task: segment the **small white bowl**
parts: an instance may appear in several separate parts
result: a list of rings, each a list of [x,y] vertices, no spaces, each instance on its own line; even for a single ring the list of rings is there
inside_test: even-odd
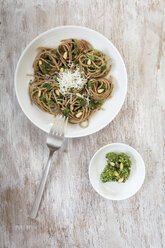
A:
[[[90,162],[89,169],[89,178],[92,185],[96,192],[98,193],[105,198],[113,200],[123,200],[128,198],[134,195],[141,187],[144,181],[145,175],[145,165],[143,160],[140,154],[133,148],[128,145],[120,143],[113,143],[102,147],[95,153]],[[118,153],[122,152],[128,154],[130,157],[132,162],[131,173],[129,179],[124,183],[112,182],[102,183],[100,176],[106,164],[107,164],[105,155],[110,152],[113,152]]]

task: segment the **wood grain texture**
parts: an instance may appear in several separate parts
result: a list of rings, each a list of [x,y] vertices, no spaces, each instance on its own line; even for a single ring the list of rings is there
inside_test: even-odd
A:
[[[165,1],[119,0],[120,1],[96,0],[83,1],[79,0],[55,0],[18,1],[0,0],[0,59],[1,63],[0,70],[1,89],[0,94],[0,144],[1,148],[0,185],[0,248],[80,248],[118,248],[123,247],[134,248],[160,248],[165,246],[165,166],[164,162],[165,154],[165,80]],[[27,44],[40,33],[56,26],[70,24],[87,26],[101,33],[111,40],[119,50],[126,64],[128,75],[128,93],[122,109],[116,118],[103,130],[90,136],[79,139],[68,140],[63,148],[55,154],[52,165],[50,174],[38,217],[36,221],[31,220],[27,217],[47,159],[48,151],[45,144],[46,134],[39,130],[25,117],[18,104],[14,89],[14,73],[18,59]],[[97,149],[104,145],[113,142],[123,142],[132,146],[140,152],[146,164],[146,177],[144,185],[138,193],[130,199],[119,202],[105,200],[95,193],[89,182],[88,173],[88,167],[90,159]]]

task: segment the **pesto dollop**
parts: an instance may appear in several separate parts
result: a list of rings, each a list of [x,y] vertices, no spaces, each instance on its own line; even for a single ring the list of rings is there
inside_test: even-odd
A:
[[[132,163],[130,158],[127,154],[123,153],[119,153],[119,154],[112,152],[106,154],[107,162],[107,164],[104,169],[100,176],[101,180],[103,183],[110,182],[115,182],[124,183],[129,178],[131,170]]]

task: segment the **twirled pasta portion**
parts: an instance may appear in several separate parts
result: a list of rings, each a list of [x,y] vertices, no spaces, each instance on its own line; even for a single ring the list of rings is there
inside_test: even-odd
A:
[[[83,127],[88,126],[90,116],[96,111],[100,109],[105,100],[110,97],[113,89],[112,79],[110,77],[110,80],[104,77],[110,72],[110,65],[108,65],[108,61],[106,56],[103,52],[93,49],[92,45],[87,41],[70,38],[71,39],[62,40],[61,44],[56,48],[43,47],[39,47],[39,52],[35,59],[33,64],[34,72],[34,80],[29,81],[29,94],[31,102],[37,105],[42,110],[56,116],[59,113],[68,117],[69,122],[75,124],[79,123]],[[81,124],[86,120],[86,125]]]
[[[60,54],[62,51],[63,56],[66,60],[71,61],[75,60],[75,64],[77,61],[74,59],[77,59],[82,52],[90,48],[92,49],[93,48],[91,44],[88,42],[84,40],[70,39],[65,39],[67,40],[62,40],[62,44],[58,46],[60,47],[59,48]]]
[[[58,84],[56,81],[52,80],[47,80],[47,81],[39,79],[36,78],[35,80],[30,82],[29,85],[29,92],[31,103],[35,103],[41,109],[51,114],[55,115],[59,113],[60,111],[60,106],[57,99],[59,94],[58,89]]]
[[[90,49],[83,52],[79,57],[79,61],[81,69],[84,71],[86,77],[94,77],[92,78],[105,77],[109,72],[111,67],[109,66],[108,65],[106,55],[102,52],[94,49]]]
[[[84,40],[68,39],[67,40],[63,40],[61,44],[57,48],[41,47],[38,48],[40,51],[38,55],[37,55],[33,64],[34,72],[34,73],[42,78],[46,77],[46,75],[53,76],[58,72],[63,72],[64,69],[68,69],[68,64],[73,63],[73,64],[77,64],[80,54],[87,49],[92,48],[92,45],[88,42]]]
[[[112,90],[113,90],[113,86],[112,81],[105,78],[101,78],[95,79],[93,78],[92,80],[91,78],[88,84],[89,84],[89,90],[91,98],[98,101],[103,101],[104,99],[104,101],[111,96]]]

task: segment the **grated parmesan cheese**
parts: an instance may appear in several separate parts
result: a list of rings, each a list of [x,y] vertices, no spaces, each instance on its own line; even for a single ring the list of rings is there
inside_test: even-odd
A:
[[[87,83],[87,79],[85,79],[82,75],[80,70],[78,66],[74,71],[67,70],[63,71],[65,72],[59,73],[57,80],[59,84],[59,92],[63,95],[67,94],[68,93],[68,89],[72,88],[77,89],[81,89]]]

